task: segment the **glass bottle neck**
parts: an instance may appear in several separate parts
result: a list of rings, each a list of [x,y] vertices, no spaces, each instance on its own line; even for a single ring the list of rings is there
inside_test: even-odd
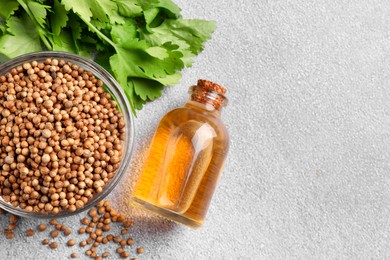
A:
[[[226,106],[228,101],[228,99],[222,94],[215,91],[206,89],[201,86],[197,85],[198,86],[192,86],[189,90],[190,95],[189,99],[186,104],[187,105],[191,106],[195,106],[211,112],[217,112],[217,114],[220,114],[222,107]]]

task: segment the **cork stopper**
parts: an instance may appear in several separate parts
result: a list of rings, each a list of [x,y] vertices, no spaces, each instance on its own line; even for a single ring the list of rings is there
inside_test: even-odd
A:
[[[225,95],[227,89],[217,84],[207,80],[199,79],[197,83],[197,86],[205,90],[206,91],[214,91],[223,95]]]
[[[194,101],[207,105],[211,105],[214,109],[219,110],[224,106],[225,106],[227,102],[227,98],[223,95],[225,94],[227,90],[223,87],[217,84],[207,80],[199,79],[196,86],[194,86],[190,88],[191,96],[191,100]]]

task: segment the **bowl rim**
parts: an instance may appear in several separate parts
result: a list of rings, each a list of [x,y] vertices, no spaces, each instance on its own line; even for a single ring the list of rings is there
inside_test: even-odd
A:
[[[4,75],[9,72],[14,68],[26,62],[37,61],[43,61],[49,58],[61,60],[75,64],[87,71],[91,71],[95,77],[103,81],[107,91],[114,97],[126,123],[126,139],[122,142],[123,146],[123,153],[120,165],[113,176],[105,186],[102,192],[95,194],[92,198],[88,200],[84,207],[73,212],[67,211],[61,211],[57,214],[44,213],[38,212],[28,212],[20,208],[12,206],[12,204],[3,200],[0,195],[0,208],[1,208],[15,215],[23,217],[45,219],[60,218],[75,215],[85,211],[89,209],[108,196],[127,172],[129,168],[133,151],[134,145],[135,132],[134,119],[130,105],[125,93],[120,85],[108,71],[91,59],[83,57],[79,55],[71,53],[59,51],[44,51],[28,53],[11,59],[10,60],[0,64],[0,75]]]

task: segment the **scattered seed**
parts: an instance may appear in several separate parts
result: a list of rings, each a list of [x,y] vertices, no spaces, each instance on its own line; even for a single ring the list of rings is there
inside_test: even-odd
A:
[[[26,233],[26,236],[30,237],[34,235],[35,233],[35,231],[31,229],[27,229],[29,230],[26,230],[25,235]]]
[[[18,219],[19,218],[15,215],[13,215],[11,214],[9,218],[9,222],[12,224],[16,224]]]
[[[113,240],[115,241],[113,242],[120,243],[122,240],[120,236],[115,236]]]
[[[6,236],[8,240],[9,239],[13,239],[15,235],[14,234],[13,232],[7,232]]]
[[[45,231],[47,227],[46,224],[40,224],[38,227],[38,231],[41,232]]]
[[[65,236],[68,236],[72,233],[70,229],[65,229],[63,232]]]
[[[95,217],[97,213],[96,209],[91,209],[89,212],[89,216],[94,217]]]
[[[93,228],[91,227],[87,227],[86,232],[88,233],[92,233],[93,232]]]
[[[77,258],[77,253],[73,253],[69,256],[72,258]]]
[[[117,222],[124,222],[125,218],[124,215],[121,215],[117,216]]]
[[[50,232],[51,237],[54,238],[58,237],[59,233],[57,230],[54,230]]]
[[[56,230],[61,231],[63,228],[64,227],[60,224],[56,224],[55,227]]]
[[[51,242],[49,245],[50,248],[52,249],[56,249],[58,247],[58,243],[56,242]]]
[[[15,230],[16,228],[16,224],[15,223],[11,223],[8,225],[8,229],[11,230]]]
[[[75,245],[75,240],[74,239],[69,239],[71,240],[68,240],[67,244],[70,248],[71,247]]]
[[[49,239],[44,239],[42,242],[43,245],[48,245],[49,243]]]
[[[120,254],[121,258],[128,258],[129,256],[129,252],[125,251],[121,253]]]
[[[88,218],[84,217],[85,218],[81,219],[81,223],[85,225],[89,224],[89,222],[90,222]]]
[[[139,247],[138,249],[137,247],[137,253],[140,254],[144,253],[144,248],[143,247]]]
[[[123,222],[124,227],[127,228],[131,227],[133,225],[132,221],[128,220],[127,220]]]
[[[89,237],[86,241],[87,241],[87,244],[92,244],[93,243],[93,239]]]
[[[78,231],[79,234],[84,234],[86,231],[86,229],[84,228],[80,228]]]

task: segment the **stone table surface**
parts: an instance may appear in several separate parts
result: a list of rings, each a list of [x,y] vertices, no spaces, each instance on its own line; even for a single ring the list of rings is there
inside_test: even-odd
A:
[[[196,59],[192,68],[184,70],[180,84],[166,89],[162,98],[145,106],[136,119],[136,136],[135,151],[128,174],[108,198],[118,210],[123,212],[135,222],[130,235],[136,240],[130,254],[138,259],[390,259],[390,1],[277,1],[261,0],[177,1],[184,17],[215,20],[219,26],[202,53]],[[144,151],[159,120],[168,111],[185,103],[188,96],[186,89],[200,78],[207,78],[228,88],[229,105],[223,110],[223,117],[231,136],[231,149],[204,226],[196,231],[135,209],[128,204],[128,199],[145,158]],[[0,236],[0,259],[67,259],[72,252],[78,252],[81,259],[85,257],[78,246],[70,249],[64,245],[66,238],[57,238],[61,245],[54,251],[39,244],[48,235],[48,231],[28,238],[22,233],[43,221],[22,219],[13,241]],[[60,220],[73,230],[77,230],[82,215]],[[143,246],[146,252],[138,257],[135,253],[136,246]],[[104,249],[113,252],[116,247],[110,243]],[[6,225],[6,218],[1,218],[2,226]],[[81,237],[73,236],[79,242]]]

